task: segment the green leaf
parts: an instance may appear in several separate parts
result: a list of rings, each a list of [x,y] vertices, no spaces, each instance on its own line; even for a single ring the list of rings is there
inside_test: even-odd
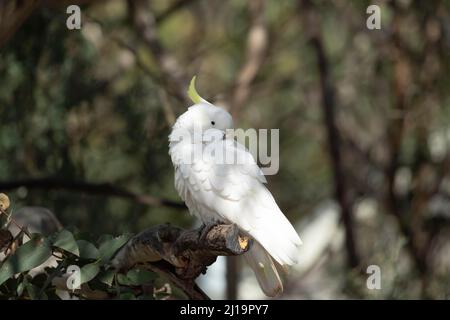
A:
[[[17,287],[17,296],[20,297],[21,297],[28,283],[28,278],[26,275],[23,279],[23,281],[19,283],[19,285]]]
[[[66,230],[62,230],[56,237],[54,241],[53,242],[53,246],[60,248],[77,256],[79,256],[79,249],[76,241],[72,233]]]
[[[126,275],[122,274],[118,273],[120,274],[117,274],[117,279],[118,283],[119,283],[126,286],[130,286],[131,284],[131,282],[130,281]]]
[[[102,243],[101,244],[99,248],[102,265],[106,263],[111,259],[118,249],[119,249],[128,241],[131,236],[132,235],[122,235],[120,236],[106,241]]]
[[[4,283],[9,278],[18,273],[27,271],[40,265],[46,261],[51,255],[51,249],[48,241],[37,235],[33,235],[31,240],[19,247],[15,253],[4,261],[0,268],[0,285]]]
[[[102,244],[102,243],[113,239],[114,238],[113,236],[108,234],[103,234],[105,235],[101,235],[97,242],[98,244]]]
[[[136,300],[136,298],[134,294],[130,292],[128,292],[120,294],[119,299],[122,300]]]
[[[154,280],[158,278],[156,274],[156,273],[143,269],[137,268],[129,271],[126,275],[122,274],[117,274],[117,281],[121,284],[127,286],[137,286],[151,283]]]
[[[155,299],[157,300],[161,300],[170,296],[172,295],[166,292],[158,292],[156,293],[155,294]]]
[[[153,272],[146,270],[138,268],[129,271],[126,276],[129,280],[130,284],[135,286],[147,284],[151,283],[151,282],[157,278],[157,274]]]
[[[85,265],[81,268],[81,278],[80,285],[84,283],[88,282],[94,278],[98,274],[100,270],[99,265],[98,263],[93,263]]]
[[[91,243],[85,240],[76,240],[79,250],[79,254],[80,258],[89,259],[97,259],[100,257],[100,253],[98,249]]]
[[[99,275],[98,279],[103,283],[111,287],[114,279],[115,273],[116,272],[111,271],[107,271]]]

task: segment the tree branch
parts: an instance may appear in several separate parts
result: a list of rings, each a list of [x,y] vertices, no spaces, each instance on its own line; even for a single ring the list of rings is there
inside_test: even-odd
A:
[[[206,236],[201,236],[202,229],[185,230],[167,224],[156,226],[140,233],[129,240],[127,244],[118,251],[111,263],[116,270],[126,271],[136,265],[143,265],[154,271],[165,274],[192,299],[209,299],[197,286],[194,281],[199,275],[206,272],[207,267],[216,261],[217,255],[230,256],[243,254],[249,250],[252,240],[246,236],[240,235],[237,225],[217,225],[210,229]]]
[[[145,0],[128,0],[129,13],[134,25],[139,35],[153,56],[160,69],[161,77],[165,88],[178,100],[186,106],[190,105],[190,101],[187,95],[187,78],[183,71],[184,70],[179,64],[175,57],[170,54],[162,44],[157,35],[156,28],[156,21],[154,16]]]
[[[91,195],[100,195],[124,198],[131,200],[137,203],[149,206],[161,206],[170,207],[176,209],[187,209],[183,203],[163,198],[159,198],[147,195],[135,193],[109,183],[92,183],[81,181],[76,181],[64,180],[53,178],[41,178],[39,179],[27,179],[11,181],[0,181],[0,190],[13,190],[22,187],[33,189],[50,190],[63,190]]]
[[[0,1],[0,47],[1,49],[23,23],[31,14],[38,5],[40,1],[36,0],[32,0],[28,1]]]
[[[266,56],[268,43],[268,33],[264,17],[264,0],[251,0],[249,3],[249,7],[251,24],[247,38],[246,59],[238,72],[235,83],[233,86],[234,88],[232,95],[230,110],[234,118],[236,118],[239,111],[242,107],[249,96],[251,91],[251,86],[259,70],[263,63]]]

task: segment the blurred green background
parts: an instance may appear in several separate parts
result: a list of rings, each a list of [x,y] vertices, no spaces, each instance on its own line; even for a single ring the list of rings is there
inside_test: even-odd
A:
[[[232,110],[237,128],[280,128],[280,171],[268,177],[269,188],[287,217],[302,231],[313,236],[305,248],[316,254],[307,267],[293,271],[284,298],[450,298],[450,127],[450,1],[367,1],[209,0],[71,1],[82,8],[81,30],[69,30],[66,25],[66,1],[4,1],[0,7],[0,191],[10,195],[13,210],[32,205],[50,208],[64,225],[98,235],[141,231],[154,224],[169,222],[189,229],[196,222],[186,211],[160,200],[180,201],[173,184],[173,168],[169,158],[167,137],[175,118],[189,106],[185,94],[190,78],[198,74],[197,88],[203,96]],[[228,297],[245,297],[246,279],[252,274],[236,272],[240,265],[228,261]],[[383,277],[382,290],[367,290],[365,268],[372,263],[381,267]],[[367,8],[372,3],[381,7],[381,30],[369,30],[366,26]],[[337,204],[338,218],[330,218],[337,230],[316,223],[330,211],[322,207],[331,201]],[[118,189],[133,192],[134,196],[117,196]],[[150,196],[152,200],[142,200],[141,195]],[[317,229],[308,232],[315,221]],[[313,238],[328,235],[327,240]]]

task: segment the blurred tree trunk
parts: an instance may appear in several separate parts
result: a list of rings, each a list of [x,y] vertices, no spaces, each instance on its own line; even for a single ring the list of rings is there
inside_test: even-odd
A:
[[[345,230],[345,243],[347,255],[348,266],[353,269],[358,267],[360,263],[359,257],[357,252],[356,245],[353,222],[352,204],[349,197],[341,155],[341,143],[340,134],[336,122],[336,102],[335,91],[330,78],[330,73],[328,60],[323,45],[320,29],[320,20],[312,2],[308,0],[302,0],[300,4],[299,8],[307,36],[314,50],[316,56],[319,72],[320,83],[322,99],[322,109],[327,136],[329,151],[333,173],[335,193],[335,197],[341,208],[341,214]]]

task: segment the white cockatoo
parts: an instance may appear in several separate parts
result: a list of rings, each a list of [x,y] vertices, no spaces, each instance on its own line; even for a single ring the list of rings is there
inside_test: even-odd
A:
[[[195,76],[191,82],[188,93],[194,104],[176,120],[169,138],[169,153],[175,169],[175,187],[191,213],[201,220],[208,230],[216,223],[232,223],[238,226],[240,230],[254,240],[250,250],[243,255],[254,272],[261,288],[267,296],[273,297],[282,293],[283,289],[280,273],[296,262],[298,246],[302,243],[296,231],[277,205],[272,195],[264,184],[266,180],[263,173],[248,150],[226,133],[234,127],[231,115],[225,110],[210,103],[199,96],[195,89]],[[212,149],[219,151],[223,150],[226,159],[234,159],[234,161],[214,158],[222,152],[211,152]]]

